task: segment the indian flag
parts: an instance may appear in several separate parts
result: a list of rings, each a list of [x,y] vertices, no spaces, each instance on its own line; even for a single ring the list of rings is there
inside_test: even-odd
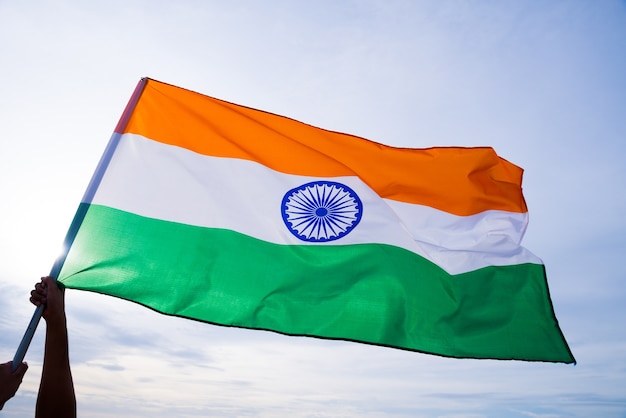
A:
[[[573,357],[560,330],[550,300],[544,267],[541,260],[520,245],[529,217],[521,190],[522,171],[487,147],[410,149],[395,148],[357,137],[317,128],[285,117],[237,105],[149,79],[141,80],[113,135],[66,236],[67,252],[58,262],[58,280],[67,287],[101,293],[133,301],[163,313],[221,325],[275,331],[283,334],[355,341],[458,358],[516,359],[572,363]]]

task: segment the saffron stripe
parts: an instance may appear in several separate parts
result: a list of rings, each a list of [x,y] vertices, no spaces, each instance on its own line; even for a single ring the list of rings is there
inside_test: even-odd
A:
[[[424,205],[461,216],[471,215],[490,210],[498,210],[523,213],[527,210],[521,191],[522,169],[496,155],[493,149],[487,147],[475,148],[454,147],[419,149],[395,148],[353,136],[321,129],[284,117],[230,103],[149,79],[126,128],[118,133],[133,133],[164,143],[184,148],[206,155],[255,161],[277,171],[289,174],[318,177],[358,176],[381,197],[404,202]]]

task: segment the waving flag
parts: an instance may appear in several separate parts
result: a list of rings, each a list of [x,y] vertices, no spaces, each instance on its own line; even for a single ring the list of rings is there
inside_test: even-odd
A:
[[[348,135],[324,130],[284,117],[222,101],[150,79],[142,79],[114,133],[67,235],[68,251],[58,278],[65,286],[120,297],[168,314],[221,325],[277,331],[284,334],[348,340],[454,357],[534,360],[570,363],[574,360],[553,313],[542,261],[519,245],[529,219],[521,189],[522,169],[498,157],[491,148],[460,148],[398,149]]]

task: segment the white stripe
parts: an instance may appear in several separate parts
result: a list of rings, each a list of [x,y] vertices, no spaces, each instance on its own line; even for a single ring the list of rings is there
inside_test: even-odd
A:
[[[235,159],[204,156],[182,148],[161,144],[138,135],[124,134],[92,202],[153,218],[205,227],[229,229],[266,241],[279,244],[336,245],[379,243],[402,247],[434,262],[451,274],[457,274],[492,265],[504,265],[542,262],[538,258],[519,245],[527,223],[527,214],[491,211],[467,217],[452,215],[429,207],[382,199],[357,177],[341,177],[329,179],[283,174],[251,161]],[[345,184],[355,191],[363,202],[363,216],[356,228],[340,239],[326,243],[308,243],[293,236],[285,225],[281,215],[281,203],[286,191],[316,180],[330,180]]]

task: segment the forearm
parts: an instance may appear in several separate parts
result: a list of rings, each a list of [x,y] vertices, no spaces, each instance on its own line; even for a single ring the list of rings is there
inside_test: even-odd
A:
[[[76,417],[76,402],[69,360],[68,336],[65,315],[63,317],[47,321],[44,361],[42,375],[36,407],[36,418],[55,417]]]

